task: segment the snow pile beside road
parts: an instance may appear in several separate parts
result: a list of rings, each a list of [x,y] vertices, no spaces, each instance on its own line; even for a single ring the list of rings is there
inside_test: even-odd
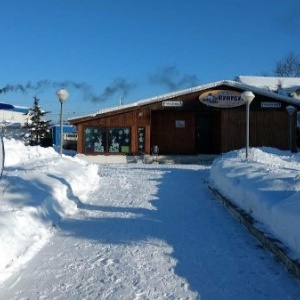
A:
[[[279,239],[293,251],[289,254],[300,259],[300,155],[271,148],[264,147],[262,148],[252,148],[248,160],[245,159],[245,150],[232,151],[215,160],[212,166],[210,178],[212,185],[218,189],[221,193],[251,215],[255,220],[260,222],[265,227],[266,231]]]
[[[78,159],[65,156],[61,157],[53,148],[27,147],[22,142],[11,140],[4,140],[5,150],[6,155],[4,172],[0,184],[0,190],[1,194],[0,203],[0,281],[4,280],[17,268],[27,261],[44,245],[55,230],[55,225],[63,216],[76,213],[78,201],[84,201],[97,185],[99,178],[97,165],[91,164]]]

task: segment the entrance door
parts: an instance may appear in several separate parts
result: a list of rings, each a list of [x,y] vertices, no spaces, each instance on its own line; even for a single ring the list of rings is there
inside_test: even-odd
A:
[[[196,153],[203,154],[212,154],[214,149],[213,148],[213,115],[204,114],[202,115],[197,115],[196,118]]]

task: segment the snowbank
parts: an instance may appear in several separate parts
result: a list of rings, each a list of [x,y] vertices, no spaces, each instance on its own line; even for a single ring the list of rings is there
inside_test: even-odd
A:
[[[292,154],[287,151],[280,151],[276,149],[268,148],[253,148],[250,153],[249,160],[245,159],[245,150],[232,151],[215,160],[212,166],[210,177],[211,184],[225,196],[238,206],[250,214],[264,229],[282,242],[291,249],[290,256],[300,258],[300,154]]]
[[[0,281],[4,280],[17,268],[27,261],[44,245],[55,230],[55,226],[61,217],[77,212],[77,202],[85,200],[96,185],[98,180],[98,166],[78,159],[66,156],[61,157],[53,148],[28,147],[19,141],[4,139],[6,157],[3,177],[0,183],[0,190],[1,194],[0,203]]]

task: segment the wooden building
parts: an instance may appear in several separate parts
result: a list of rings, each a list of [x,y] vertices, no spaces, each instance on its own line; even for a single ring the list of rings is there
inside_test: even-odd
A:
[[[296,112],[290,118],[285,107],[292,105],[298,110],[300,101],[292,97],[235,81],[220,81],[140,101],[135,103],[101,111],[91,115],[73,118],[68,121],[77,127],[78,133],[77,152],[87,155],[107,155],[112,154],[131,155],[150,154],[159,149],[159,154],[170,155],[220,154],[228,151],[245,147],[246,141],[246,106],[241,98],[241,93],[247,90],[252,91],[255,97],[250,106],[250,128],[249,143],[250,147],[268,146],[288,150],[290,146],[289,133],[292,127],[292,145],[294,152],[296,148]]]

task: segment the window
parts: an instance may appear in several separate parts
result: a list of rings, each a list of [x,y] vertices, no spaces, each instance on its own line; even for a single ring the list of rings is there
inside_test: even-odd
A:
[[[97,127],[86,127],[84,131],[84,151],[87,152],[104,153],[102,152],[117,153],[130,153],[130,144],[131,140],[130,133],[130,128],[126,127],[109,128]]]
[[[93,127],[86,127],[84,133],[84,146],[85,152],[105,152],[106,146],[106,130],[105,128]]]
[[[129,153],[130,151],[130,128],[125,127],[121,127],[119,128],[110,128],[108,134],[108,152],[117,153]]]
[[[138,153],[145,153],[145,128],[138,128]]]

